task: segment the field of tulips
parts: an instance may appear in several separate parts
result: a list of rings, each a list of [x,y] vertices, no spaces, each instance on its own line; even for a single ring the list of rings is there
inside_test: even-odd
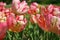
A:
[[[41,5],[35,2],[32,2],[29,6],[28,3],[26,1],[22,1],[22,2],[19,0],[12,0],[12,2],[10,6],[9,6],[5,3],[4,2],[0,2],[0,40],[60,40],[60,6],[54,5],[52,4],[48,5],[44,6],[46,5]]]

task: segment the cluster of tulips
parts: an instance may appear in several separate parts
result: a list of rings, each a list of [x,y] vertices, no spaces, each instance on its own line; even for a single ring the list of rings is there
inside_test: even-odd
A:
[[[27,5],[26,1],[19,2],[21,1],[19,0],[12,0],[12,6],[9,8],[4,7],[6,6],[6,3],[0,2],[0,40],[4,40],[3,39],[6,35],[6,31],[8,30],[14,32],[19,32],[23,31],[26,26],[26,25],[28,22],[26,18],[25,19],[25,14],[29,14],[30,16],[30,21],[33,23],[37,23],[42,30],[55,33],[58,34],[60,34],[60,6],[53,5],[51,4],[46,6],[37,4],[36,2],[31,3],[31,4],[29,7],[28,4]]]

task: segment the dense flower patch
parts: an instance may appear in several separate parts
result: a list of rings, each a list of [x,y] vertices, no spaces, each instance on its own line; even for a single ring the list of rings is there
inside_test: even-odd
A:
[[[29,7],[28,4],[27,5],[26,1],[19,2],[21,1],[18,0],[13,0],[12,2],[12,6],[9,8],[4,7],[6,6],[6,3],[0,2],[0,40],[3,40],[4,36],[5,37],[7,29],[8,30],[14,32],[20,32],[24,30],[28,22],[31,21],[31,23],[36,24],[38,24],[41,29],[48,32],[52,32],[58,34],[60,34],[60,6],[53,5],[51,4],[47,6],[40,5],[35,2],[31,3],[31,4]],[[29,19],[31,20],[28,20],[25,16],[26,14],[30,15]]]

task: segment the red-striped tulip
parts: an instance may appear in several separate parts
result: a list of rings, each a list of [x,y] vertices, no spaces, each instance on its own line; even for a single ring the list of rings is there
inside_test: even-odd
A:
[[[12,16],[11,15],[8,19],[8,22],[9,30],[15,32],[22,32],[20,31],[24,30],[25,27],[27,22],[26,18],[24,18],[24,15],[18,15],[14,17]]]
[[[27,1],[24,1],[20,2],[19,0],[15,1],[17,0],[13,0],[12,5],[12,9],[14,13],[21,14],[27,13],[27,12],[29,8],[29,7],[26,2]]]
[[[59,27],[60,23],[59,24],[60,20],[60,15],[59,17],[60,13],[60,9],[57,7],[53,5],[49,5],[46,9],[46,7],[41,8],[42,10],[41,11],[40,18],[37,19],[38,23],[38,24],[40,27],[41,28],[46,31],[52,32],[58,34],[60,34],[60,25]]]
[[[35,2],[31,4],[29,9],[28,12],[30,14],[34,14],[39,13],[39,8],[38,7],[39,5]]]

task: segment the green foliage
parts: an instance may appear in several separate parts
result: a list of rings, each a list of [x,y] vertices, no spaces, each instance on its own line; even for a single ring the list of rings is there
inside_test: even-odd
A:
[[[12,2],[12,0],[0,0],[0,2],[4,2],[8,4],[11,4]]]
[[[60,0],[56,1],[58,0],[44,0],[46,1],[42,1],[42,3],[49,4],[59,4],[60,2]]]

